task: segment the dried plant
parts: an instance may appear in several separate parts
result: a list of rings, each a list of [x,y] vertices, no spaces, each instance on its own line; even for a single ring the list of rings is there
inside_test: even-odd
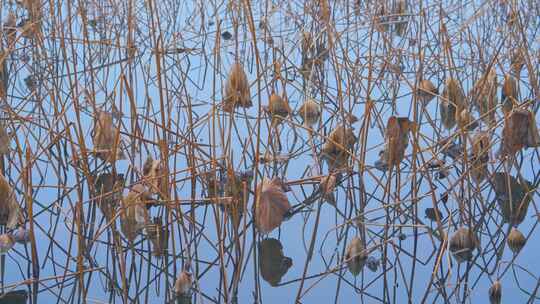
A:
[[[365,249],[364,243],[360,237],[355,236],[350,242],[346,249],[345,256],[345,260],[347,264],[349,271],[356,277],[362,270],[368,257],[368,255]]]
[[[285,215],[290,210],[290,205],[285,191],[289,190],[286,184],[281,180],[277,178],[274,178],[270,180],[265,178],[257,187],[257,199],[255,203],[255,223],[260,232],[265,234],[270,232],[281,225]]]
[[[239,62],[235,62],[231,67],[226,84],[225,89],[223,101],[223,110],[227,112],[233,112],[235,108],[240,107],[246,108],[250,108],[252,104],[250,93],[250,86],[247,77],[246,73],[244,71],[243,67]]]

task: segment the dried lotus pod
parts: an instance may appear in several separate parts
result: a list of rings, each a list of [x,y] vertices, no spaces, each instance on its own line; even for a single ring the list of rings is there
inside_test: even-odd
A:
[[[395,166],[398,167],[404,157],[405,151],[408,145],[410,132],[414,127],[414,123],[405,117],[398,117],[392,116],[388,119],[385,134],[385,150],[383,158],[388,166],[391,167]]]
[[[255,203],[255,224],[259,231],[265,234],[270,232],[281,225],[284,217],[291,207],[285,192],[288,188],[283,182],[283,181],[277,178],[271,180],[264,178],[257,187],[257,199]]]
[[[507,74],[505,75],[503,84],[501,92],[501,98],[502,108],[504,113],[509,113],[518,101],[518,97],[517,86],[515,78]]]
[[[317,102],[310,98],[305,101],[301,106],[298,111],[298,113],[302,119],[304,124],[309,126],[313,126],[314,125],[319,121],[321,114],[321,110],[319,105]]]
[[[321,158],[327,161],[331,172],[332,171],[337,169],[341,169],[347,166],[348,161],[349,157],[352,153],[352,150],[357,139],[353,132],[352,128],[348,127],[344,125],[340,125],[331,132],[321,151]]]
[[[517,152],[523,148],[534,147],[540,146],[540,136],[537,129],[535,117],[533,113],[527,110],[521,109],[514,109],[510,114],[505,115],[503,131],[502,132],[502,138],[500,156],[512,156]]]
[[[449,243],[449,247],[450,251],[458,263],[471,260],[473,256],[473,251],[479,248],[479,241],[473,231],[465,227],[460,227],[454,234],[451,238]]]
[[[223,107],[224,111],[231,113],[238,107],[248,108],[252,106],[249,83],[246,75],[242,66],[239,62],[235,62],[232,66],[228,76],[225,89],[223,101]]]
[[[21,214],[20,207],[16,200],[15,192],[12,187],[1,173],[0,176],[0,225],[5,225],[9,228],[14,228],[20,220]]]
[[[152,244],[152,252],[154,256],[159,257],[167,252],[169,232],[167,226],[163,224],[161,217],[154,217],[152,223],[146,227],[148,237]]]
[[[272,286],[277,286],[290,267],[292,266],[292,259],[284,255],[283,250],[283,246],[279,240],[272,238],[263,239],[259,244],[259,267],[262,278]]]
[[[368,254],[364,246],[363,242],[361,238],[356,235],[350,242],[346,249],[345,258],[349,270],[355,277],[360,273],[364,266],[368,257]]]
[[[154,159],[149,155],[143,166],[143,173],[145,182],[148,186],[150,191],[161,196],[167,192],[167,174],[166,169],[162,161]]]
[[[148,211],[146,205],[153,200],[149,191],[141,184],[135,184],[130,190],[127,196],[122,199],[122,207],[120,211],[120,218],[121,230],[130,243],[137,237],[137,236],[150,222]]]
[[[492,175],[491,182],[495,192],[497,201],[503,218],[503,221],[512,225],[518,225],[523,222],[527,214],[529,205],[532,199],[533,185],[528,181],[511,176],[505,173],[497,172]]]
[[[272,125],[280,124],[283,120],[287,118],[291,112],[291,109],[286,98],[281,97],[275,93],[270,96],[269,103],[267,109],[272,118]]]
[[[495,123],[495,109],[497,105],[497,79],[495,69],[491,68],[488,72],[483,75],[475,84],[470,94],[471,96],[471,100],[476,109],[479,113],[482,120],[486,123],[491,125],[491,124]]]
[[[116,160],[126,159],[122,149],[122,141],[120,135],[120,131],[118,127],[114,126],[112,113],[100,111],[94,126],[93,135],[93,142],[96,156],[101,159],[112,163]]]
[[[507,243],[512,252],[516,254],[519,253],[526,243],[526,239],[524,235],[517,228],[513,227],[512,228],[507,238]]]
[[[102,213],[109,223],[113,218],[117,207],[122,198],[122,192],[125,184],[125,180],[123,174],[118,174],[114,175],[111,173],[103,173],[96,178],[95,185],[95,190],[96,192],[95,197],[97,205],[100,209]]]
[[[465,97],[461,86],[457,80],[453,78],[448,78],[445,82],[445,87],[443,91],[440,105],[441,119],[442,123],[445,128],[449,130],[453,128],[456,124],[456,116],[459,115],[465,106]]]
[[[478,132],[473,138],[472,143],[472,147],[471,166],[470,173],[473,180],[477,183],[482,182],[486,177],[488,173],[489,150],[490,146],[490,134],[487,132]]]
[[[501,304],[502,292],[502,288],[501,284],[499,280],[496,280],[489,289],[489,298],[490,304]]]
[[[416,93],[418,100],[420,100],[424,105],[426,104],[439,94],[437,88],[430,80],[424,79],[422,80],[421,80],[417,88],[416,89]]]

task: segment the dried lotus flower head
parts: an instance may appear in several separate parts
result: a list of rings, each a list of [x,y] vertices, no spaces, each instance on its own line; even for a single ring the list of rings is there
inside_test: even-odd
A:
[[[166,169],[162,161],[154,159],[149,155],[143,166],[143,173],[145,181],[149,188],[151,192],[159,195],[163,195],[166,191],[167,182]]]
[[[487,132],[478,132],[473,138],[472,143],[472,147],[471,166],[470,173],[473,179],[477,183],[479,183],[485,179],[487,175],[488,171],[488,167],[490,142],[490,134]]]
[[[464,227],[460,227],[454,234],[451,238],[449,244],[450,251],[458,263],[471,260],[473,256],[473,251],[479,247],[479,241],[473,231]]]
[[[507,238],[507,243],[512,252],[516,254],[519,253],[526,243],[526,239],[524,235],[517,228],[513,227],[512,228]]]
[[[125,180],[123,174],[103,173],[97,177],[95,183],[95,187],[97,204],[107,221],[111,221],[115,215],[115,211],[118,205],[122,198],[122,192],[125,184]]]
[[[190,296],[191,291],[192,287],[192,275],[190,272],[186,271],[182,271],[178,277],[175,283],[175,287],[174,289],[177,297],[186,296]]]
[[[453,128],[456,124],[456,118],[461,112],[465,106],[465,97],[461,86],[457,80],[453,78],[448,78],[445,82],[445,87],[443,91],[440,105],[441,119],[442,123],[445,128],[449,130]]]
[[[397,166],[398,167],[404,157],[406,148],[407,148],[409,140],[409,135],[415,124],[406,117],[400,117],[392,116],[388,119],[385,134],[385,148],[383,157],[389,167]]]
[[[280,124],[283,120],[287,118],[291,112],[291,108],[290,107],[287,99],[280,96],[275,93],[272,93],[269,99],[269,103],[267,107],[267,110],[271,116],[272,120],[272,125],[276,125]]]
[[[518,103],[518,99],[517,84],[515,78],[508,74],[505,75],[503,84],[501,92],[501,96],[502,108],[504,113],[510,113],[513,107]]]
[[[298,113],[302,119],[304,124],[308,126],[312,126],[316,124],[319,120],[321,116],[321,111],[320,106],[317,102],[310,98],[305,101],[301,106],[298,111]]]
[[[0,225],[5,225],[9,228],[14,228],[20,220],[21,214],[20,207],[16,200],[15,192],[9,183],[1,173],[0,175]]]
[[[431,81],[427,79],[424,79],[419,82],[417,89],[416,87],[416,93],[418,100],[420,100],[424,105],[426,104],[438,95],[438,90],[435,86]]]
[[[116,160],[121,160],[126,158],[122,150],[122,141],[119,128],[113,124],[113,116],[110,112],[100,111],[94,126],[93,133],[93,139],[94,149],[97,157],[101,159],[112,163]]]
[[[4,125],[0,123],[0,155],[4,155],[9,153],[10,151],[10,144],[11,138],[8,133],[7,133]]]
[[[346,249],[345,258],[349,271],[355,276],[356,276],[360,273],[364,266],[368,257],[368,254],[365,249],[364,244],[361,238],[356,235],[350,242]]]
[[[348,162],[349,157],[352,153],[352,150],[357,140],[352,128],[348,127],[344,125],[340,125],[331,132],[321,151],[321,158],[327,161],[331,172],[332,171],[338,169],[342,169],[346,167]]]
[[[283,246],[279,240],[272,238],[263,239],[259,244],[259,267],[261,275],[265,281],[266,281],[272,286],[277,286],[290,267],[292,266],[292,259],[284,255],[283,250]]]
[[[152,244],[152,252],[154,256],[159,257],[167,252],[169,231],[167,226],[163,224],[161,217],[154,217],[152,223],[146,227],[148,237]]]
[[[495,70],[493,67],[483,75],[475,84],[470,94],[472,103],[480,114],[480,118],[486,123],[490,125],[495,123],[495,109],[497,105],[497,79]]]
[[[120,217],[121,229],[128,241],[132,242],[136,237],[150,222],[147,207],[146,205],[153,200],[149,191],[141,184],[135,184],[130,190],[126,197],[122,198],[122,207],[120,211]]]
[[[523,222],[527,214],[529,205],[532,200],[532,196],[533,186],[530,182],[523,179],[518,179],[505,173],[496,172],[490,180],[495,192],[498,205],[500,209],[503,221],[512,225],[518,225]]]
[[[500,156],[512,156],[521,149],[531,147],[536,147],[540,146],[540,136],[536,124],[535,115],[530,111],[523,109],[514,109],[511,113],[505,116],[504,121],[504,125],[502,133],[502,138]]]
[[[223,101],[223,107],[224,111],[232,113],[236,107],[250,108],[252,104],[250,93],[250,88],[246,73],[244,71],[243,66],[239,62],[235,62],[232,66],[230,70],[226,84]]]
[[[502,292],[502,288],[501,284],[499,280],[496,280],[489,289],[489,298],[490,304],[501,304]]]
[[[13,238],[12,235],[6,233],[0,235],[0,255],[3,254],[7,253],[14,245],[15,243]]]
[[[289,210],[291,208],[285,191],[288,190],[287,185],[281,180],[276,177],[271,180],[264,178],[257,187],[257,198],[255,204],[255,224],[259,231],[265,234],[270,232],[280,226],[285,216]]]

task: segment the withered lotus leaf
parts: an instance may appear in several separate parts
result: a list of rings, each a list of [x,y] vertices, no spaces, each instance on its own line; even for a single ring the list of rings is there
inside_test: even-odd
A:
[[[248,108],[252,106],[252,103],[250,93],[249,83],[247,79],[247,75],[245,73],[242,65],[238,62],[235,62],[232,66],[227,79],[224,95],[223,104],[223,109],[227,112],[233,112],[235,108],[240,107]]]
[[[471,92],[471,99],[473,104],[479,113],[483,121],[488,124],[493,124],[495,121],[495,109],[497,105],[497,79],[495,69],[491,68],[488,72],[483,75],[475,84]]]
[[[420,81],[418,86],[416,90],[417,98],[422,102],[425,104],[432,100],[438,93],[437,87],[429,80],[425,79],[424,79]]]
[[[517,86],[515,78],[508,74],[505,75],[503,84],[501,92],[501,96],[502,108],[504,113],[509,113],[518,101],[518,97]]]
[[[127,239],[132,242],[136,237],[150,222],[148,211],[146,205],[152,201],[150,192],[141,184],[135,184],[130,190],[127,196],[122,199],[122,205],[120,217],[121,229]]]
[[[394,166],[398,167],[404,157],[406,149],[408,145],[410,132],[414,127],[414,123],[405,117],[401,117],[391,116],[388,120],[385,133],[385,142],[386,146],[384,152],[384,158],[388,166],[390,167]]]
[[[356,235],[350,242],[346,249],[345,258],[349,271],[355,276],[359,274],[363,268],[368,257],[365,247],[361,238]]]
[[[113,124],[113,116],[111,112],[100,111],[94,126],[93,135],[93,142],[96,156],[101,159],[109,162],[113,162],[116,160],[125,159],[125,156],[122,150],[122,142],[119,128]]]
[[[352,128],[342,125],[340,125],[331,132],[321,151],[321,158],[327,161],[331,172],[336,169],[341,169],[347,166],[347,164],[349,157],[352,153],[352,150],[357,140]]]
[[[532,197],[533,185],[528,181],[514,177],[502,172],[496,172],[491,179],[492,185],[496,194],[497,201],[503,217],[503,221],[512,225],[519,225],[525,219]]]
[[[175,292],[177,296],[182,296],[187,295],[190,293],[192,286],[192,274],[186,271],[182,271],[175,282]]]
[[[471,260],[473,256],[473,251],[479,248],[480,243],[477,237],[471,229],[464,227],[460,227],[454,234],[451,238],[449,243],[449,247],[450,251],[458,263]]]
[[[102,213],[108,221],[112,220],[115,213],[116,208],[118,204],[122,198],[122,191],[125,184],[125,180],[123,174],[102,173],[98,176],[95,182],[95,189],[96,193],[95,197],[97,205],[100,209]]]
[[[271,180],[264,178],[261,183],[257,187],[257,198],[255,208],[255,224],[261,233],[268,233],[280,226],[286,213],[291,208],[285,191],[283,182],[279,178],[274,178]]]
[[[535,117],[533,113],[524,109],[514,109],[510,114],[506,115],[505,114],[504,125],[502,132],[501,152],[501,156],[512,156],[517,152],[523,148],[534,147],[540,146],[540,136],[537,129]]]
[[[488,167],[490,143],[490,134],[487,132],[480,132],[473,136],[472,145],[471,167],[470,172],[472,177],[475,182],[479,183],[484,180],[487,175],[488,171]]]
[[[149,190],[153,193],[160,195],[166,192],[167,180],[166,171],[162,161],[159,160],[155,160],[149,155],[143,166],[143,173],[145,180],[146,184],[149,186]]]
[[[0,225],[5,225],[9,228],[14,228],[18,223],[21,216],[20,206],[16,200],[15,192],[14,192],[12,187],[6,179],[1,173],[0,175]]]
[[[457,80],[453,78],[448,78],[445,82],[445,88],[444,88],[440,105],[441,119],[442,123],[445,128],[449,130],[453,128],[456,124],[456,118],[461,112],[465,106],[465,98],[462,87]]]
[[[259,267],[262,278],[272,286],[276,286],[292,265],[292,259],[283,255],[283,247],[279,240],[272,238],[263,239],[259,244]]]

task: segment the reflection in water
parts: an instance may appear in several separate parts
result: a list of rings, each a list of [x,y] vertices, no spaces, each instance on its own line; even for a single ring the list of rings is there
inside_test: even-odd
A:
[[[292,259],[283,255],[283,246],[279,240],[272,238],[263,239],[259,244],[259,266],[263,279],[273,286],[277,286],[280,282],[282,278],[287,272],[292,265]]]

